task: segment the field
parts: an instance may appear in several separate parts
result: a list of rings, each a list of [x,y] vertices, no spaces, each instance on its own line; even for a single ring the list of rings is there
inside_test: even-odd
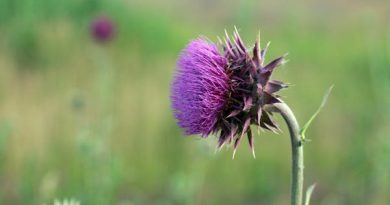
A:
[[[277,205],[289,203],[290,181],[290,154],[288,132],[280,117],[275,117],[284,131],[278,135],[268,132],[255,133],[256,160],[244,142],[239,148],[236,157],[232,160],[232,150],[229,146],[216,153],[216,137],[202,139],[198,136],[185,137],[175,121],[170,104],[170,86],[179,53],[190,40],[202,35],[213,41],[224,34],[224,28],[230,33],[237,27],[247,45],[253,43],[260,29],[263,46],[271,40],[268,60],[288,53],[289,62],[275,72],[274,78],[290,83],[290,88],[280,92],[284,99],[293,109],[300,123],[304,124],[319,105],[326,89],[334,83],[334,88],[327,104],[308,131],[307,136],[312,141],[305,145],[305,187],[317,183],[311,205],[385,205],[390,203],[390,6],[387,0],[361,1],[346,0],[314,1],[300,0],[295,2],[269,1],[211,1],[169,0],[165,1],[117,0],[109,1],[83,0],[52,1],[48,0],[0,0],[0,205],[51,205],[55,199],[75,198],[83,205],[209,205],[258,204]],[[91,21],[98,16],[107,16],[114,22],[115,32],[111,42],[100,43],[92,38],[90,30]]]

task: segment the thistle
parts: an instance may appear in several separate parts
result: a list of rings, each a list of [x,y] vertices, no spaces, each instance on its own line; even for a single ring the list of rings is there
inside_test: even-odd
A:
[[[257,40],[251,49],[246,48],[236,28],[232,38],[226,33],[223,44],[221,39],[218,44],[223,48],[220,52],[217,45],[203,37],[190,42],[180,55],[177,65],[176,75],[173,81],[171,100],[174,113],[180,127],[182,127],[187,135],[198,134],[205,137],[211,134],[218,135],[218,147],[220,148],[227,143],[233,143],[233,158],[242,138],[246,135],[254,157],[254,140],[250,125],[254,125],[277,133],[279,126],[271,119],[271,113],[263,107],[281,102],[276,92],[288,86],[282,82],[275,80],[270,80],[271,75],[276,67],[284,63],[284,56],[280,57],[265,64],[265,57],[269,44],[264,49],[260,49],[260,39]]]
[[[325,104],[332,88],[327,91],[319,108],[304,126],[300,128],[295,116],[289,106],[281,100],[276,93],[280,90],[287,87],[283,82],[269,79],[275,68],[284,63],[284,56],[275,59],[265,65],[265,55],[269,44],[262,50],[260,46],[260,38],[255,43],[252,49],[247,49],[240,37],[236,28],[232,40],[227,33],[223,43],[219,40],[222,52],[218,49],[217,45],[204,38],[199,38],[190,42],[182,52],[178,60],[176,74],[172,84],[171,100],[174,113],[180,127],[182,127],[187,135],[198,134],[205,137],[211,134],[218,134],[218,148],[227,143],[234,143],[233,159],[238,145],[245,134],[247,135],[250,147],[254,156],[254,145],[252,133],[250,126],[254,125],[275,132],[279,130],[278,126],[271,118],[272,113],[277,113],[282,116],[288,127],[291,141],[292,158],[291,205],[302,205],[303,199],[303,170],[304,166],[303,147],[305,140],[305,132],[315,117]],[[306,194],[305,204],[308,205],[314,186],[310,186]]]
[[[92,22],[91,27],[91,34],[94,39],[98,42],[107,42],[112,39],[112,38],[114,34],[114,26],[113,22],[107,17],[105,16],[101,16],[99,17],[98,17]]]

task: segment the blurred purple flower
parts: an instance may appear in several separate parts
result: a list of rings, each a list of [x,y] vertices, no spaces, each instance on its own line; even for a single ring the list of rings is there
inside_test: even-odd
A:
[[[108,17],[104,16],[100,16],[100,17],[95,18],[91,25],[91,33],[94,39],[98,41],[99,42],[106,42],[112,39],[114,32],[115,27],[113,23]]]
[[[283,56],[276,59],[264,66],[264,59],[268,46],[261,50],[257,40],[250,55],[236,30],[232,41],[227,34],[224,43],[220,42],[223,48],[223,55],[219,52],[217,46],[211,42],[201,38],[192,41],[182,52],[178,60],[176,74],[172,83],[171,94],[172,106],[179,125],[184,129],[187,135],[198,134],[205,137],[211,134],[219,134],[218,147],[222,146],[228,142],[234,142],[234,154],[242,137],[247,134],[249,143],[254,155],[253,140],[250,124],[260,127],[275,132],[279,130],[278,126],[272,121],[270,113],[263,109],[265,105],[280,102],[279,97],[274,93],[288,86],[280,81],[269,80],[273,70],[284,62]]]

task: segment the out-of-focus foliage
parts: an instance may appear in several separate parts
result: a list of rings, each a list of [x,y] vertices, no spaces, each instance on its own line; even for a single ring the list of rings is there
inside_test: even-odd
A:
[[[255,135],[256,161],[252,157],[245,145],[238,150],[235,160],[231,159],[231,148],[215,153],[215,138],[184,137],[173,118],[169,100],[169,87],[178,54],[189,40],[204,35],[214,41],[236,25],[247,45],[254,42],[257,32],[261,30],[262,45],[271,40],[269,59],[288,52],[289,63],[275,73],[275,78],[291,83],[291,87],[282,93],[302,124],[307,121],[320,103],[324,90],[332,84],[336,85],[327,104],[305,134],[313,141],[306,144],[306,186],[317,183],[310,203],[319,205],[358,204],[384,205],[390,203],[390,138],[390,106],[390,8],[387,1],[335,1],[242,1],[224,0],[210,1],[170,0],[166,1],[116,0],[108,1],[86,0],[0,0],[0,204],[51,204],[55,199],[76,198],[83,204],[103,205],[112,204],[124,205],[147,204],[289,204],[290,155],[287,131],[279,135],[262,132]],[[105,45],[98,45],[90,36],[90,23],[99,15],[109,16],[116,24],[115,40]]]

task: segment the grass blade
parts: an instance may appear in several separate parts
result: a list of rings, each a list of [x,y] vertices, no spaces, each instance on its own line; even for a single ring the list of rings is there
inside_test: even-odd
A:
[[[302,128],[301,127],[300,133],[302,140],[305,141],[305,133],[308,128],[312,122],[315,118],[320,112],[325,105],[330,94],[334,86],[335,85],[331,85],[325,93],[321,103],[319,107],[316,111],[310,118]]]
[[[313,184],[307,189],[306,194],[305,201],[305,205],[309,205],[310,203],[311,196],[316,186],[316,184]]]

